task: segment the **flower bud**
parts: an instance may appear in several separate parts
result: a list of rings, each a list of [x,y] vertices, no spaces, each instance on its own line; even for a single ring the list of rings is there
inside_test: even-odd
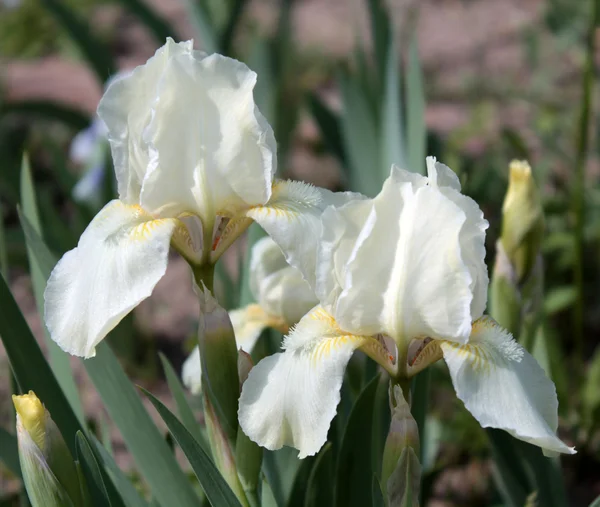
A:
[[[197,289],[200,305],[200,316],[198,336],[202,375],[201,380],[202,391],[209,397],[219,421],[231,444],[235,445],[238,423],[237,419],[238,401],[240,393],[238,370],[238,352],[233,328],[227,311],[221,307],[206,286]]]
[[[500,240],[505,252],[516,272],[516,279],[519,284],[524,282],[531,272],[540,250],[544,229],[544,217],[541,203],[537,188],[533,179],[530,165],[525,161],[513,161],[510,165],[509,187],[503,205],[503,216],[502,231]]]
[[[200,317],[198,334],[199,350],[201,365],[201,386],[205,420],[213,457],[216,466],[242,504],[247,505],[246,495],[239,476],[234,456],[234,451],[240,432],[238,428],[237,413],[240,388],[238,370],[238,353],[233,328],[227,311],[220,306],[207,287],[203,284],[196,288],[200,305]]]
[[[382,467],[382,483],[386,489],[389,505],[404,505],[415,507],[419,505],[419,496],[421,472],[421,467],[418,456],[420,448],[418,426],[411,413],[410,408],[404,397],[400,386],[394,385],[390,393],[390,402],[392,414],[389,432],[385,443]]]
[[[32,390],[26,395],[13,395],[13,402],[17,413],[16,420],[19,454],[24,483],[30,500],[33,507],[59,507],[71,506],[76,507],[82,504],[81,492],[77,471],[72,457],[59,430],[51,418],[48,412]]]
[[[501,240],[496,243],[496,256],[490,288],[491,295],[489,305],[489,313],[502,327],[508,330],[516,336],[519,336],[522,320],[522,295],[516,279],[516,271],[510,261],[504,249]]]

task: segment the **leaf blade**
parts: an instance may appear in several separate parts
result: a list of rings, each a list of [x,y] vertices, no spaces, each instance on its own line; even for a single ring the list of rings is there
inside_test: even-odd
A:
[[[0,428],[0,459],[13,474],[18,477],[22,476],[18,452],[18,444],[16,435],[13,435],[3,428]]]
[[[115,486],[121,495],[123,500],[128,507],[148,507],[148,505],[139,494],[131,482],[125,475],[117,465],[112,457],[109,453],[97,439],[93,437],[94,448],[111,476]]]
[[[83,429],[58,383],[50,367],[46,361],[13,296],[3,276],[0,276],[0,338],[4,345],[12,368],[22,393],[33,390],[50,412],[54,421],[59,428],[71,452],[75,455],[75,436],[78,431]]]
[[[383,110],[381,116],[381,164],[380,168],[381,174],[381,181],[386,178],[393,163],[405,169],[406,165],[406,154],[403,121],[403,106],[401,101],[399,60],[395,44],[392,37],[388,51],[385,77],[384,100],[382,104]]]
[[[144,393],[148,398],[163,419],[172,435],[179,445],[188,459],[210,502],[215,507],[241,507],[239,502],[209,457],[202,448],[185,427],[157,398],[147,391],[141,388]]]
[[[76,435],[77,459],[81,465],[93,507],[111,507],[111,503],[103,480],[101,475],[99,466],[86,439],[80,431]]]
[[[341,128],[347,159],[351,190],[362,192],[369,197],[373,197],[379,192],[382,180],[380,160],[381,150],[377,137],[378,130],[375,120],[375,115],[368,101],[368,97],[362,94],[359,84],[348,75],[339,75],[338,82],[343,102],[343,108],[341,116]]]
[[[82,361],[88,374],[99,393],[111,418],[119,429],[129,449],[140,472],[148,482],[153,494],[162,505],[194,506],[198,504],[198,499],[182,470],[177,463],[170,449],[144,407],[134,388],[107,343],[103,342],[97,346],[95,358]]]
[[[163,353],[158,353],[163,366],[168,386],[177,406],[180,418],[183,424],[186,428],[195,438],[206,452],[210,448],[204,436],[200,430],[200,424],[196,419],[191,408],[186,399],[184,390],[174,369]]]
[[[329,505],[333,505],[334,497],[331,485],[333,473],[334,457],[331,443],[327,443],[320,451],[315,461],[308,479],[304,507],[316,507]]]
[[[347,162],[347,158],[344,147],[340,124],[340,120],[320,98],[315,94],[309,94],[308,99],[309,110],[318,126],[325,144],[332,153],[335,154],[344,166]]]
[[[49,362],[58,382],[80,422],[84,422],[83,410],[68,355],[52,340],[45,326],[43,326],[46,345],[48,350]],[[21,222],[28,221],[28,225],[41,237],[41,224],[36,202],[36,196],[30,167],[27,157],[24,155],[21,171],[21,194],[22,216],[19,212]],[[41,319],[43,320],[44,310],[44,292],[49,274],[45,266],[40,266],[30,241],[32,235],[25,233],[27,255],[30,267],[30,272],[37,309]]]
[[[372,504],[372,469],[370,441],[365,443],[365,435],[372,435],[373,420],[372,415],[380,375],[376,375],[367,385],[360,394],[350,414],[337,459],[337,468],[335,472],[335,506],[340,507],[364,507]]]
[[[409,48],[406,81],[407,133],[407,139],[406,146],[408,153],[408,170],[422,174],[425,170],[426,142],[425,105],[425,99],[422,73],[418,50],[416,35],[414,33]]]

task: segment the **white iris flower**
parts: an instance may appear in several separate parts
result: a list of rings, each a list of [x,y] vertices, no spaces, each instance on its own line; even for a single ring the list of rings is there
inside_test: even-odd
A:
[[[517,438],[539,446],[546,452],[575,452],[557,438],[557,399],[554,386],[532,356],[491,319],[483,316],[487,297],[488,277],[485,262],[484,237],[488,224],[475,201],[461,194],[459,180],[449,168],[430,157],[427,161],[428,178],[394,168],[375,199],[354,201],[340,207],[330,207],[323,213],[320,237],[312,241],[312,276],[306,277],[321,302],[301,320],[285,339],[282,352],[261,360],[252,370],[243,386],[239,409],[240,426],[251,439],[270,450],[289,445],[299,450],[299,458],[315,454],[323,446],[338,403],[345,368],[354,350],[361,349],[397,379],[409,378],[442,356],[447,363],[457,395],[482,426],[504,429]],[[289,259],[295,259],[294,244],[286,251]]]
[[[165,272],[170,245],[179,250],[196,272],[215,263],[224,251],[255,219],[283,246],[300,243],[288,227],[296,220],[302,220],[300,226],[291,230],[299,234],[316,230],[321,213],[331,203],[342,202],[348,198],[298,182],[273,182],[276,165],[276,142],[271,128],[254,103],[253,92],[257,76],[241,62],[216,54],[206,55],[192,49],[192,41],[176,43],[169,39],[146,64],[108,85],[97,111],[107,128],[118,183],[119,199],[109,202],[95,217],[82,235],[76,248],[66,253],[53,270],[45,294],[45,320],[51,336],[65,351],[78,356],[93,357],[96,346],[135,306],[148,297]]]
[[[229,312],[238,348],[250,353],[263,330],[268,327],[287,333],[290,327],[295,324],[311,309],[319,303],[311,288],[298,270],[287,263],[280,248],[269,236],[259,240],[251,250],[249,280],[251,293],[256,302],[245,307],[233,310]],[[201,363],[199,349],[197,345],[184,363],[182,371],[183,382],[195,395],[201,390]]]

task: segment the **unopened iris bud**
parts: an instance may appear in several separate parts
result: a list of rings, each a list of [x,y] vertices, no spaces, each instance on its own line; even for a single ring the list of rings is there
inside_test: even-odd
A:
[[[525,161],[513,161],[510,165],[509,187],[503,205],[503,218],[501,238],[501,243],[507,256],[515,270],[518,283],[523,283],[531,272],[538,256],[544,231],[544,215],[538,191],[533,178],[530,165]]]
[[[25,487],[33,507],[76,507],[82,504],[81,494],[77,471],[72,457],[60,432],[42,403],[32,391],[25,395],[13,395],[13,401],[17,414],[16,419],[19,456]]]
[[[197,288],[200,306],[200,317],[198,335],[202,377],[201,383],[203,392],[209,396],[218,416],[220,423],[232,444],[235,443],[238,423],[237,418],[239,391],[238,360],[238,352],[233,329],[229,316],[226,310],[220,306],[208,288]]]
[[[410,408],[404,397],[401,389],[398,385],[394,385],[390,394],[391,416],[390,429],[385,443],[382,467],[382,483],[386,489],[389,505],[404,505],[414,507],[419,506],[419,495],[421,472],[421,467],[418,456],[420,448],[418,426],[411,413]]]

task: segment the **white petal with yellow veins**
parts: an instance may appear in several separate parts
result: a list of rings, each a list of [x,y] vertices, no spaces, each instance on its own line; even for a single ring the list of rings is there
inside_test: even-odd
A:
[[[556,435],[558,424],[558,403],[554,385],[534,358],[492,319],[485,317],[474,323],[468,344],[463,345],[447,341],[441,343],[444,358],[448,366],[457,395],[482,426],[502,429],[519,439],[541,447],[545,454],[560,453],[574,454],[574,449],[567,446]]]
[[[155,285],[164,275],[167,265],[171,237],[178,223],[176,219],[155,219],[138,206],[124,204],[115,199],[107,204],[94,218],[82,235],[76,248],[66,253],[53,269],[45,291],[45,320],[52,339],[65,351],[76,356],[91,357],[95,355],[95,346],[139,303],[150,295]]]
[[[317,453],[326,440],[329,427],[340,399],[340,391],[346,366],[353,352],[362,346],[367,353],[373,354],[380,343],[374,338],[347,334],[339,328],[332,317],[320,307],[316,307],[300,321],[297,326],[284,341],[284,352],[267,357],[258,363],[251,371],[243,387],[240,399],[239,420],[244,433],[260,445],[272,450],[286,445],[298,448],[300,459]]]
[[[229,314],[234,331],[236,342],[238,348],[250,353],[263,330],[267,327],[281,328],[281,322],[267,315],[261,307],[255,304],[252,304],[242,308],[230,311]]]
[[[340,206],[354,199],[365,199],[362,195],[350,192],[336,193],[298,181],[279,181],[273,187],[273,192],[270,200],[265,205],[252,207],[246,215],[259,223],[280,247],[288,263],[300,271],[305,279],[314,289],[315,279],[317,246],[321,236],[321,215],[328,206]]]

